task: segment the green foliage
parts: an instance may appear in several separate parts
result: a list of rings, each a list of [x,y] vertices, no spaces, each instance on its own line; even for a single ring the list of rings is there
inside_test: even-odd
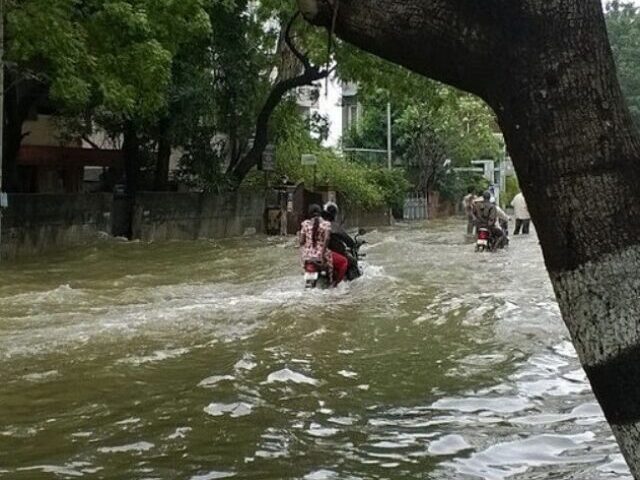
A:
[[[182,156],[179,163],[178,169],[174,174],[175,180],[191,188],[202,191],[209,192],[220,192],[227,189],[227,180],[222,169],[223,160],[222,155],[223,147],[218,143],[211,143],[210,134],[207,130],[202,130],[198,133],[191,136],[189,142],[184,145],[185,152]]]
[[[149,166],[153,166],[153,153],[161,135],[169,136],[171,145],[185,152],[177,178],[197,188],[216,190],[228,187],[224,175],[224,165],[246,153],[255,129],[256,117],[276,79],[295,72],[301,66],[289,60],[283,47],[282,31],[296,6],[288,0],[49,0],[24,0],[10,4],[7,18],[9,59],[18,71],[32,73],[48,84],[67,126],[85,133],[96,124],[117,139],[126,123],[135,125]],[[351,202],[364,206],[399,205],[409,185],[405,179],[409,165],[428,165],[419,145],[434,144],[439,148],[437,159],[448,158],[461,165],[478,156],[492,155],[495,146],[490,132],[491,116],[479,101],[360,51],[337,40],[330,60],[328,34],[301,21],[295,25],[296,42],[315,64],[336,62],[340,79],[359,81],[365,105],[365,120],[349,141],[363,147],[386,148],[386,102],[393,102],[395,152],[405,166],[391,171],[363,159],[351,163],[313,139],[327,136],[326,120],[315,116],[305,125],[292,102],[287,101],[277,109],[271,130],[278,148],[278,170],[311,185],[313,170],[300,166],[301,153],[315,153],[319,158],[318,183],[328,182],[346,194]],[[439,171],[436,178],[445,182]]]
[[[27,73],[50,83],[51,95],[74,106],[79,106],[89,101],[91,86],[91,82],[85,73],[95,68],[95,59],[90,55],[87,40],[88,36],[85,28],[77,22],[76,0],[27,0],[19,4],[9,4],[7,14],[7,60],[23,73]]]
[[[616,61],[620,83],[636,125],[640,126],[640,10],[634,3],[613,1],[606,5],[606,18],[609,36],[614,57]]]
[[[335,58],[337,65],[337,74],[342,80],[358,83],[361,95],[367,99],[381,98],[385,104],[389,101],[397,108],[401,109],[415,102],[425,102],[434,100],[437,96],[436,91],[439,87],[438,83],[410,71],[402,67],[365,52],[343,42],[338,42],[336,46]]]
[[[292,108],[290,104],[278,113],[275,120],[277,134],[276,145],[276,175],[286,175],[295,182],[303,181],[307,186],[313,185],[314,177],[313,167],[301,165],[301,154],[315,154],[318,159],[316,179],[318,185],[329,185],[343,194],[348,204],[369,208],[384,206],[394,206],[402,203],[405,193],[409,186],[401,170],[395,169],[391,171],[347,161],[328,148],[323,148],[316,139],[312,138],[304,121],[298,117],[291,117],[287,110]],[[255,185],[260,182],[255,174],[246,181],[244,185]]]
[[[513,199],[520,191],[520,189],[517,177],[511,176],[512,177],[507,177],[506,182],[506,190],[505,194],[501,196],[501,203],[505,206],[510,205]]]
[[[7,16],[8,44],[8,59],[15,64],[18,70],[33,72],[49,85],[52,98],[68,111],[84,111],[88,108],[100,109],[118,117],[152,119],[166,108],[171,79],[172,61],[175,54],[181,47],[210,32],[208,17],[202,6],[204,0],[107,0],[25,0],[9,9]]]
[[[396,162],[400,161],[415,190],[424,193],[438,189],[444,198],[455,200],[459,194],[466,193],[468,178],[464,175],[455,175],[449,168],[445,168],[445,161],[450,159],[450,166],[469,166],[471,160],[483,158],[500,158],[500,145],[494,134],[494,121],[492,112],[482,101],[474,97],[441,85],[430,84],[430,88],[420,94],[421,101],[415,101],[410,97],[397,96],[392,112],[392,123],[393,149]],[[386,105],[391,95],[385,90],[367,88],[366,83],[358,96],[365,112],[360,123],[342,141],[347,146],[356,146],[361,148],[386,149]],[[386,162],[386,157],[358,153],[349,156],[365,164]],[[408,83],[415,89],[417,80],[409,77]]]
[[[437,189],[442,198],[455,203],[459,201],[468,193],[468,189],[472,188],[474,192],[482,192],[488,188],[488,181],[481,175],[468,172],[460,172],[450,171],[447,175],[443,175],[439,180]]]

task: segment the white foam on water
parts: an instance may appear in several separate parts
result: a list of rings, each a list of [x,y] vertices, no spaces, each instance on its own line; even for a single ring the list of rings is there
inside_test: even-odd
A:
[[[243,358],[234,364],[234,371],[238,372],[245,371],[250,371],[257,367],[257,363],[253,360],[254,356],[250,354],[246,354]]]
[[[249,415],[251,414],[254,406],[245,402],[237,402],[228,404],[220,403],[212,403],[204,408],[204,412],[213,417],[228,415],[232,418],[237,418]]]
[[[28,306],[31,311],[35,311],[37,307],[44,306],[59,305],[72,302],[76,304],[86,304],[92,300],[92,292],[81,289],[73,288],[68,284],[64,284],[50,290],[22,293],[0,298],[1,303],[7,308],[21,306]]]
[[[141,422],[141,419],[137,417],[131,417],[115,423],[115,425],[122,426],[137,424]]]
[[[501,414],[511,414],[534,407],[534,404],[524,397],[477,398],[468,397],[466,398],[444,398],[435,402],[430,408],[434,410],[440,410],[457,411],[466,413],[491,412]]]
[[[626,463],[622,454],[615,454],[607,457],[607,463],[604,464],[597,467],[598,471],[602,472],[617,475],[613,478],[621,479],[619,480],[626,479],[632,480],[628,474],[629,472],[629,468]]]
[[[33,472],[38,471],[47,474],[52,474],[57,477],[70,478],[83,477],[87,474],[97,473],[104,469],[100,467],[96,468],[90,468],[90,464],[85,462],[72,462],[64,466],[52,465],[39,465],[27,467],[20,467],[16,469],[16,471],[23,472]]]
[[[121,364],[128,364],[137,366],[151,363],[155,363],[177,358],[189,353],[190,349],[186,348],[176,348],[178,349],[162,350],[156,351],[149,355],[141,356],[133,356],[117,361]]]
[[[155,446],[154,444],[146,441],[142,441],[129,444],[117,446],[109,447],[102,447],[98,448],[98,452],[107,454],[116,453],[129,453],[133,452],[138,453],[146,452],[154,448]]]
[[[230,478],[236,476],[236,474],[232,472],[211,471],[207,473],[197,475],[190,477],[190,480],[214,480],[226,478]]]
[[[50,371],[27,374],[22,377],[22,379],[28,382],[37,383],[48,381],[56,378],[60,376],[60,372],[57,370],[48,370]]]
[[[331,470],[322,469],[310,473],[304,476],[302,480],[337,480],[341,478],[341,475],[336,472]]]
[[[485,478],[489,480],[502,480],[524,472],[530,467],[536,467],[574,463],[595,463],[603,460],[603,455],[588,454],[588,444],[594,440],[595,435],[590,431],[582,434],[572,435],[536,435],[525,439],[502,443],[490,447],[484,450],[473,454],[468,458],[461,458],[449,463],[459,474]],[[581,455],[574,452],[582,451]]]
[[[208,377],[199,382],[197,386],[207,388],[212,388],[216,387],[219,383],[229,381],[234,381],[235,377],[231,375],[213,375],[215,376]]]
[[[450,435],[446,435],[430,443],[428,449],[428,454],[436,456],[443,456],[456,454],[462,451],[472,448],[462,435],[452,434]]]
[[[167,436],[167,439],[171,440],[182,439],[186,438],[188,434],[192,431],[192,427],[178,427],[173,433]]]
[[[339,433],[339,429],[331,427],[325,427],[317,423],[312,423],[306,433],[314,437],[325,438],[331,437]]]
[[[283,369],[272,373],[267,377],[266,384],[279,383],[291,383],[308,385],[317,386],[320,382],[317,380],[300,373],[291,370],[287,368]]]

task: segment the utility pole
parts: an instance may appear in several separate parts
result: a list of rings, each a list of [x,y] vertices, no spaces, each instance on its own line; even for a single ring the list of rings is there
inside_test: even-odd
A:
[[[388,169],[391,170],[392,168],[392,133],[391,104],[389,101],[387,104],[387,157]],[[393,211],[390,207],[388,211],[389,221],[389,225],[393,225]]]
[[[391,104],[389,101],[387,104],[387,151],[388,169],[391,170],[392,168],[392,134],[391,111]]]

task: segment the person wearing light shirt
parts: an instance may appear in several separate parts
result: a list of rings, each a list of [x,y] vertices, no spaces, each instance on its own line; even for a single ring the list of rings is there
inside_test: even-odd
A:
[[[519,235],[521,229],[522,227],[522,234],[526,235],[529,234],[529,231],[531,219],[527,206],[525,199],[522,193],[520,192],[512,199],[511,205],[514,209],[514,213],[516,220],[514,235]]]

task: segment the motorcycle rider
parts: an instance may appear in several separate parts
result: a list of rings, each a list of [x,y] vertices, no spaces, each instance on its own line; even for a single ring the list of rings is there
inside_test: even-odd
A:
[[[331,224],[322,218],[322,209],[318,204],[313,204],[309,206],[308,214],[309,218],[302,222],[300,230],[298,233],[298,242],[301,252],[301,259],[303,266],[307,262],[316,262],[323,266],[328,267],[330,274],[333,267],[332,256],[329,247],[329,243],[331,228]]]
[[[488,229],[491,235],[495,240],[493,245],[499,245],[499,243],[502,239],[503,234],[500,228],[496,224],[498,217],[497,207],[491,202],[491,192],[485,191],[482,196],[482,201],[476,202],[474,205],[474,214],[476,218],[476,224],[478,229],[483,228]]]
[[[322,214],[323,219],[330,222],[331,231],[328,246],[329,250],[331,251],[334,271],[334,284],[337,285],[344,279],[349,267],[349,262],[347,254],[348,249],[353,248],[357,243],[349,236],[341,225],[337,221],[339,210],[337,205],[333,202],[328,202],[324,207]]]

